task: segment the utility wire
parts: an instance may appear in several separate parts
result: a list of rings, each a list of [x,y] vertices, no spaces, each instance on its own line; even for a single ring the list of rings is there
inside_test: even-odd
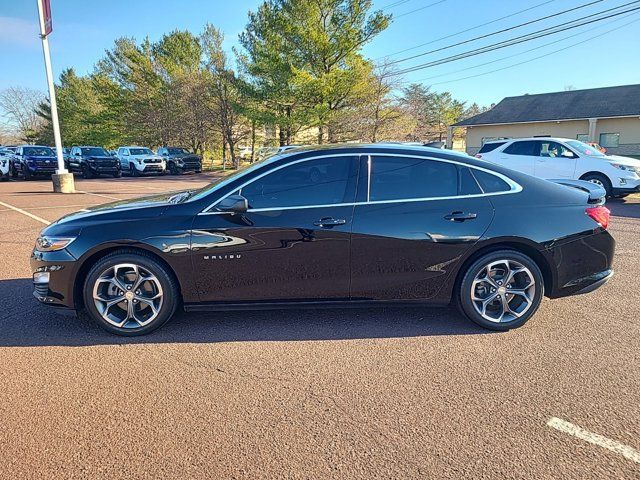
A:
[[[379,8],[382,10],[386,10],[394,8],[410,1],[412,0],[400,0],[385,5]]]
[[[543,2],[522,10],[517,11],[505,16],[497,18],[487,22],[480,24],[474,26],[427,42],[401,50],[376,58],[376,60],[397,55],[402,53],[420,48],[424,46],[457,36],[459,35],[500,21],[526,12],[545,5],[552,3],[557,0],[548,0]]]
[[[576,37],[591,33],[591,31],[587,30],[570,35],[554,41],[550,42],[507,56],[461,69],[449,72],[413,80],[411,83],[417,83],[436,78],[440,78],[446,76],[485,66],[523,55],[549,46],[557,44]],[[620,18],[607,22],[603,25],[594,28],[594,30],[604,27],[611,24],[617,23],[624,19],[638,14],[638,12],[633,12]]]
[[[445,84],[461,81],[495,73],[522,65],[540,59],[550,56],[557,53],[574,47],[585,43],[613,32],[621,29],[629,25],[640,21],[640,19],[636,19],[620,26],[584,40],[567,46],[527,60],[490,71],[481,73],[448,81],[439,82],[431,84],[432,86],[436,85]]]
[[[407,12],[397,15],[393,16],[394,19],[400,18],[405,16],[434,6],[443,3],[448,0],[441,0],[434,2],[427,5]]]
[[[500,42],[454,55],[430,62],[410,67],[397,71],[389,73],[388,76],[392,76],[399,75],[462,59],[500,49],[557,33],[604,20],[638,10],[640,10],[640,6],[626,10],[609,14],[609,15],[593,19],[590,18],[614,9],[608,10],[574,20],[568,24],[561,24]],[[632,4],[638,4],[640,0],[629,3]],[[617,9],[629,4],[614,8]]]
[[[595,0],[588,3],[549,15],[542,17],[500,30],[469,39],[453,44],[436,49],[414,55],[393,61],[388,63],[390,65],[410,60],[430,54],[445,50],[462,45],[493,36],[510,31],[539,22],[568,13],[603,2],[605,0]]]

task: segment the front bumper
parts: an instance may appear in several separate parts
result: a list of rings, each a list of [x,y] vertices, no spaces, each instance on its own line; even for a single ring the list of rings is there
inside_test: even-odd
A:
[[[58,165],[52,165],[51,167],[47,166],[38,166],[26,164],[26,168],[29,170],[30,174],[34,176],[43,175],[51,175],[55,173]]]
[[[162,173],[166,170],[165,169],[162,165],[163,164],[144,164],[144,168],[141,171],[141,173]]]
[[[75,271],[77,263],[75,258],[65,250],[51,252],[39,252],[33,251],[30,260],[31,270],[33,274],[34,286],[33,296],[41,303],[52,306],[68,308],[74,308],[74,287]]]
[[[91,173],[96,175],[105,174],[114,174],[120,172],[121,170],[119,166],[102,166],[94,164],[86,163]]]
[[[185,163],[181,164],[175,163],[177,169],[183,172],[194,171],[198,171],[198,172],[202,170],[202,167],[200,163]]]

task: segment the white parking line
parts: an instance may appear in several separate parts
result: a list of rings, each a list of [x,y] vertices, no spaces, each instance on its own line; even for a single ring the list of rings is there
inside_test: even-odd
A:
[[[27,216],[33,219],[46,225],[50,225],[51,222],[48,221],[40,217],[30,213],[17,207],[7,204],[1,201],[0,200],[0,205]]]
[[[547,422],[547,426],[581,439],[588,442],[622,455],[626,458],[640,464],[640,452],[631,447],[618,442],[598,434],[590,432],[562,419],[553,417]]]
[[[121,200],[123,199],[119,198],[102,194],[95,193],[78,190],[75,191],[78,193],[79,193],[96,196],[113,200]]]

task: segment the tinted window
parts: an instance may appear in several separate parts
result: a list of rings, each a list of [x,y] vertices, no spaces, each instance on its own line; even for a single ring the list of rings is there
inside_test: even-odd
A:
[[[478,169],[473,169],[473,174],[482,188],[485,193],[492,193],[505,191],[509,191],[510,187],[507,183],[497,176]]]
[[[99,147],[85,147],[81,149],[83,155],[92,156],[109,156],[108,152],[104,149]]]
[[[356,162],[353,158],[345,157],[330,157],[298,163],[282,168],[259,179],[242,188],[240,193],[248,199],[250,208],[269,208],[335,204],[353,202],[355,193]]]
[[[512,155],[522,155],[537,156],[538,151],[537,148],[537,142],[533,141],[519,141],[513,143],[505,148],[504,153]]]
[[[130,154],[133,155],[152,155],[153,153],[150,149],[146,148],[134,148],[130,149]]]
[[[501,146],[505,144],[507,142],[494,142],[490,143],[484,144],[478,153],[485,153],[490,152]]]
[[[467,195],[478,194],[482,193],[482,192],[476,180],[471,173],[469,168],[463,167],[459,169],[459,195]]]
[[[391,157],[374,157],[371,172],[370,201],[378,201],[417,198],[428,198],[454,196],[458,195],[458,171],[456,165],[449,163],[417,158]]]

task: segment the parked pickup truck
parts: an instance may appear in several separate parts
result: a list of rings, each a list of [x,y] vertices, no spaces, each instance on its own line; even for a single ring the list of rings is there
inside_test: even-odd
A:
[[[55,174],[57,167],[57,158],[53,149],[47,146],[29,145],[21,145],[16,148],[11,164],[11,175],[15,178],[21,174],[26,181],[36,176]]]
[[[133,146],[118,147],[117,154],[118,158],[121,164],[122,171],[133,176],[150,173],[164,174],[166,170],[166,161],[160,156],[153,153],[149,148]]]
[[[170,173],[175,175],[187,171],[193,171],[197,173],[200,173],[202,169],[201,157],[195,154],[190,153],[187,149],[178,147],[161,147],[157,149],[157,154],[163,157],[167,164],[167,169]]]
[[[111,175],[116,178],[121,177],[121,168],[119,160],[108,153],[104,148],[95,146],[73,146],[68,157],[68,168],[70,172],[81,172],[84,178],[90,178],[104,174]]]

